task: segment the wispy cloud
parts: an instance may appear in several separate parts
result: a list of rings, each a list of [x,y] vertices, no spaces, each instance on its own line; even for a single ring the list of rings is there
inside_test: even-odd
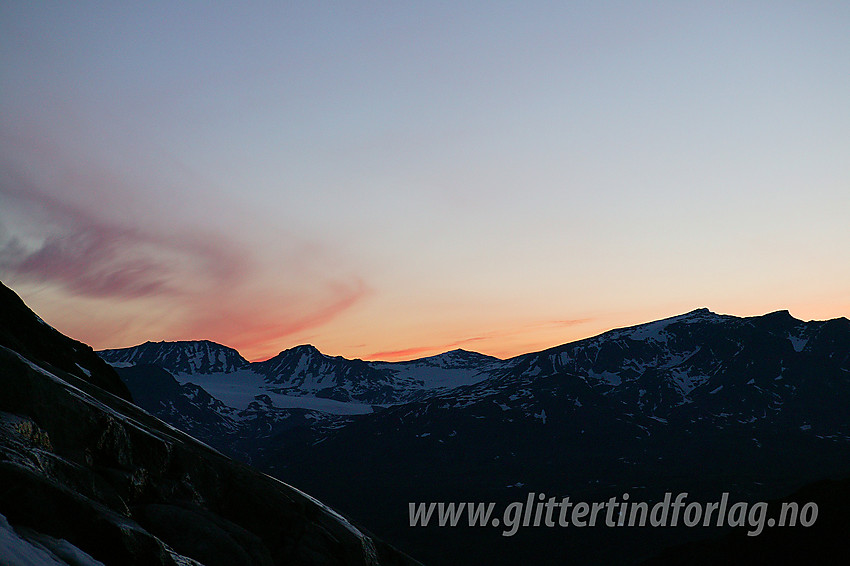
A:
[[[0,170],[0,243],[0,276],[12,284],[36,284],[58,289],[67,295],[101,301],[105,311],[117,303],[152,301],[173,314],[155,337],[147,335],[143,339],[173,338],[211,338],[239,348],[248,356],[259,357],[276,353],[282,339],[291,334],[327,323],[368,294],[368,285],[356,275],[330,275],[336,271],[322,268],[331,262],[314,243],[293,240],[279,257],[257,259],[250,246],[214,231],[187,225],[167,232],[150,227],[121,223],[109,217],[114,210],[79,205],[56,187],[42,185],[6,162]],[[269,261],[287,265],[287,281],[268,281]],[[77,178],[98,178],[97,172],[79,172]],[[99,328],[92,335],[101,338],[110,334]],[[132,328],[121,322],[123,334],[132,334]],[[148,331],[155,322],[138,320]],[[117,186],[114,191],[131,191],[129,187]]]
[[[187,280],[195,278],[195,283],[219,286],[235,284],[248,269],[249,257],[217,235],[178,234],[168,237],[135,227],[127,227],[102,219],[40,189],[22,176],[6,174],[0,190],[0,196],[13,200],[18,209],[40,225],[37,231],[41,241],[33,247],[13,234],[0,244],[0,270],[4,275],[25,281],[60,285],[73,295],[95,298],[131,299],[154,295],[165,296],[184,296],[194,293]]]

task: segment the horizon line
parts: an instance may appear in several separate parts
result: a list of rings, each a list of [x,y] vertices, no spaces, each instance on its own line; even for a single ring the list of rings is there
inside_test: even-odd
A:
[[[611,332],[651,324],[681,317],[696,313],[704,313],[724,317],[729,317],[742,319],[757,318],[783,313],[800,322],[824,322],[843,319],[848,320],[844,315],[832,318],[803,320],[792,315],[788,309],[780,309],[768,312],[760,315],[742,316],[725,313],[717,313],[706,307],[700,307],[683,313],[630,325],[620,326],[615,327],[571,341],[559,343],[541,349],[525,352],[512,356],[505,357],[460,347],[451,348],[460,344],[482,340],[482,337],[474,337],[451,343],[447,346],[429,346],[413,347],[397,350],[379,351],[366,356],[349,358],[341,355],[326,353],[317,346],[311,343],[300,343],[281,350],[276,354],[270,356],[252,360],[247,359],[237,348],[208,339],[150,340],[131,346],[99,349],[95,352],[101,352],[132,349],[148,344],[209,343],[232,350],[247,362],[252,364],[266,362],[288,351],[303,347],[311,347],[325,357],[340,358],[352,361],[399,363],[416,361],[434,357],[453,352],[462,351],[489,357],[503,361],[530,354],[540,353],[555,348],[598,337]],[[378,357],[399,353],[436,352],[425,356],[399,359],[386,359]],[[443,347],[450,348],[443,351]]]

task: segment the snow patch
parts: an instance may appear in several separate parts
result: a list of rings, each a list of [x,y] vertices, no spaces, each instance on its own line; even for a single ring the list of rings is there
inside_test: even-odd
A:
[[[451,360],[435,357],[407,362],[368,362],[371,367],[378,370],[389,370],[393,372],[395,379],[421,383],[421,387],[426,390],[441,389],[451,389],[459,386],[476,384],[490,376],[486,371],[480,371],[481,366],[471,367],[451,367]]]
[[[636,341],[650,341],[658,343],[666,343],[668,339],[668,335],[665,331],[667,326],[676,321],[676,318],[666,319],[638,326],[631,334],[629,338]]]
[[[678,388],[684,397],[686,397],[697,387],[703,384],[709,379],[708,376],[692,376],[685,370],[679,368],[670,370],[670,377],[674,383]]]
[[[600,373],[597,373],[592,370],[588,370],[588,375],[589,377],[597,380],[602,381],[612,386],[617,386],[621,384],[622,380],[619,374],[611,372],[606,370]]]
[[[8,522],[5,516],[0,513],[0,556],[3,560],[3,564],[9,566],[66,566],[70,564],[77,566],[103,566],[103,563],[94,559],[89,555],[63,539],[57,539],[43,535],[38,536],[39,540],[28,540],[20,536]]]
[[[801,352],[808,342],[808,338],[805,338],[789,334],[788,338],[792,345],[792,346],[796,352]]]
[[[193,374],[179,373],[173,377],[181,384],[195,383],[227,406],[241,411],[248,408],[258,395],[268,395],[274,408],[298,408],[314,410],[337,415],[346,415],[367,414],[374,411],[371,404],[333,400],[306,395],[299,396],[280,394],[273,391],[278,385],[267,383],[264,376],[249,369],[242,369],[231,373]]]

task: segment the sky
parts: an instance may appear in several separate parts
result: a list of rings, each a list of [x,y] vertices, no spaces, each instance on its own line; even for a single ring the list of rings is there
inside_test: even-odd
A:
[[[0,278],[55,328],[98,349],[163,340],[209,339],[234,347],[250,360],[266,359],[289,347],[310,342],[327,354],[368,359],[409,360],[461,347],[505,358],[706,306],[714,312],[751,316],[784,309],[804,321],[850,315],[850,2],[440,2],[31,2],[1,0],[0,5]]]

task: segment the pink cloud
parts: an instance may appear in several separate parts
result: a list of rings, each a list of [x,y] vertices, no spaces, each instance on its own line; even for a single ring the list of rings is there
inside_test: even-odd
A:
[[[196,310],[199,314],[187,322],[186,327],[180,332],[189,336],[203,336],[235,348],[248,359],[254,362],[278,354],[286,337],[325,324],[350,308],[371,291],[360,278],[354,277],[349,281],[331,281],[313,289],[310,297],[260,297],[242,300],[218,309],[204,309],[201,304]]]
[[[413,359],[414,356],[419,356],[426,353],[436,352],[440,352],[440,347],[434,346],[425,346],[421,347],[413,347],[404,349],[376,352],[363,357],[367,360],[394,360],[408,358]]]
[[[360,276],[332,276],[328,257],[317,245],[294,238],[280,249],[281,257],[265,257],[262,263],[257,260],[249,247],[215,232],[186,228],[168,233],[108,219],[109,209],[82,206],[55,195],[56,187],[43,187],[4,163],[0,171],[0,202],[8,203],[0,213],[0,275],[10,283],[35,283],[62,289],[72,302],[74,297],[102,300],[105,311],[116,302],[144,300],[166,308],[174,315],[160,325],[152,312],[148,320],[113,322],[123,335],[134,335],[133,326],[159,329],[160,335],[143,335],[141,340],[208,338],[242,349],[244,354],[253,358],[273,355],[281,349],[280,340],[291,334],[326,323],[355,304],[369,292]],[[290,276],[284,281],[268,280],[267,263],[287,265]],[[110,336],[109,329],[95,328],[79,339],[96,343]],[[108,182],[112,176],[96,172],[77,172],[71,177]],[[128,187],[117,186],[115,191],[129,191]]]
[[[233,284],[247,268],[247,254],[230,246],[219,237],[209,235],[203,239],[193,235],[182,235],[170,238],[133,227],[125,227],[99,218],[67,202],[38,189],[19,178],[15,186],[0,188],[0,194],[12,199],[37,222],[42,222],[43,242],[35,249],[29,249],[17,238],[11,237],[0,250],[0,269],[4,274],[28,282],[49,283],[62,286],[73,295],[95,298],[111,298],[128,299],[157,295],[178,296],[191,292],[180,279],[180,274],[187,271],[201,280],[219,285]]]

